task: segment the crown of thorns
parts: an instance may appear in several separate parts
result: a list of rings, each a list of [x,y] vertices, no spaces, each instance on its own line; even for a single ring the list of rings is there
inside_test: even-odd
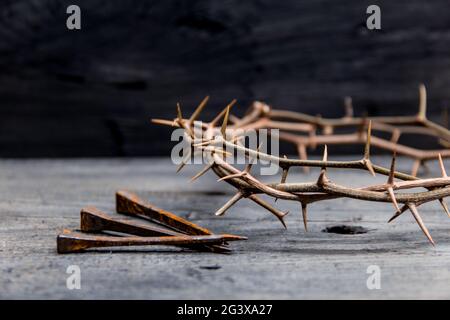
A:
[[[354,117],[350,99],[346,98],[346,116],[336,119],[327,119],[291,111],[276,110],[261,102],[254,102],[245,116],[239,118],[230,114],[230,109],[237,102],[234,100],[210,122],[201,124],[200,136],[193,128],[195,123],[210,97],[205,98],[198,106],[190,118],[183,118],[180,104],[177,104],[177,117],[173,120],[152,119],[153,123],[183,128],[185,137],[191,146],[190,150],[185,154],[177,172],[181,170],[195,152],[201,152],[207,161],[207,165],[190,180],[194,181],[211,169],[218,177],[218,181],[224,181],[233,186],[237,191],[235,195],[216,211],[216,215],[221,216],[241,199],[248,198],[270,212],[286,227],[284,218],[288,213],[279,210],[258,196],[263,194],[273,198],[294,201],[300,204],[305,229],[307,232],[307,206],[315,202],[340,198],[344,197],[367,201],[388,202],[394,206],[395,214],[389,219],[389,223],[406,211],[410,212],[429,241],[435,244],[418,211],[418,207],[431,201],[438,200],[449,218],[450,212],[443,198],[450,195],[450,179],[447,175],[442,158],[450,156],[450,131],[426,118],[426,90],[422,84],[419,89],[420,95],[419,112],[413,116],[375,117]],[[263,129],[275,128],[280,130],[279,135],[280,140],[295,143],[299,153],[299,159],[279,157],[246,147],[238,133],[245,129]],[[250,171],[254,162],[250,162],[241,170],[227,162],[228,150],[241,153],[250,159],[261,159],[278,165],[281,169],[281,176],[278,183],[263,183]],[[372,175],[379,174],[387,176],[386,183],[354,188],[334,183],[327,175],[327,168],[368,170]],[[364,144],[364,155],[361,160],[345,161],[328,161],[327,144]],[[423,150],[404,145],[398,143],[400,135],[410,133],[434,136],[445,149],[439,150]],[[319,176],[315,181],[286,183],[289,172],[292,167],[300,167],[304,168],[317,167],[321,168]],[[391,151],[393,155],[390,168],[374,165],[370,159],[370,151],[371,145]],[[425,161],[438,159],[442,177],[424,179],[416,177],[418,169]],[[396,153],[415,159],[412,175],[395,171]],[[322,160],[307,160],[306,147],[315,147],[324,144]],[[388,140],[372,136],[371,129],[391,133],[391,139]],[[352,127],[356,128],[355,132],[348,134],[334,134],[335,128]]]

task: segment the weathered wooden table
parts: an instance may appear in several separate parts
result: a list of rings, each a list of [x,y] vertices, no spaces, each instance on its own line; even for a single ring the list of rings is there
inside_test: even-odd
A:
[[[175,298],[204,299],[262,298],[292,299],[313,298],[381,298],[450,298],[450,220],[435,203],[420,208],[424,220],[438,246],[432,248],[410,214],[405,214],[392,224],[385,223],[394,211],[391,205],[344,199],[313,204],[309,210],[309,233],[304,232],[300,216],[300,207],[294,203],[279,201],[278,206],[290,210],[287,220],[288,230],[284,229],[274,217],[247,200],[243,200],[223,217],[215,217],[212,213],[232,195],[232,189],[224,183],[218,183],[211,172],[192,185],[187,180],[200,168],[188,165],[178,176],[169,159],[152,159],[50,160],[0,160],[0,298],[70,298],[170,299]],[[56,250],[56,234],[64,228],[76,228],[79,223],[79,211],[83,206],[94,205],[108,212],[114,213],[114,192],[118,189],[131,189],[161,207],[175,212],[217,232],[227,232],[249,236],[247,242],[231,243],[235,251],[229,255],[187,252],[181,253],[177,249],[157,248],[143,248],[133,252],[128,249],[77,254],[57,255]],[[330,178],[344,184],[363,185],[375,181],[384,181],[383,177],[372,178],[368,173],[356,171],[339,172],[330,170]],[[342,224],[366,227],[370,232],[356,235],[344,235],[321,232],[325,227]],[[79,265],[81,272],[81,290],[70,290],[66,288],[67,268],[71,265]],[[366,272],[371,265],[379,266],[381,273],[381,289],[369,290],[365,282],[370,275]],[[294,180],[312,180],[317,178],[317,170],[307,175],[299,172],[288,178]],[[401,159],[399,169],[409,170],[410,162]],[[389,158],[374,158],[375,163],[388,165]]]

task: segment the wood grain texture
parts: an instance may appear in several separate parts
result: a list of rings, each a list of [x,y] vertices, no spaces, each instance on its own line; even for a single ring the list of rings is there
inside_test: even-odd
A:
[[[313,204],[309,210],[309,231],[304,233],[300,205],[278,200],[276,206],[291,211],[286,218],[288,229],[284,229],[277,219],[248,200],[243,200],[222,217],[213,216],[214,211],[233,196],[233,190],[222,183],[218,183],[211,172],[192,185],[187,181],[200,168],[188,165],[178,176],[174,174],[176,168],[167,158],[151,159],[57,160],[0,160],[0,211],[2,215],[0,227],[0,299],[32,298],[45,299],[53,298],[146,299],[299,299],[304,298],[337,299],[352,298],[357,299],[450,298],[450,254],[449,219],[436,203],[420,207],[423,219],[437,243],[436,248],[431,247],[411,215],[404,215],[392,224],[386,224],[393,212],[392,205],[341,199]],[[121,188],[133,190],[143,197],[161,207],[174,212],[217,233],[231,233],[248,236],[248,240],[241,243],[232,243],[233,253],[229,255],[190,252],[178,253],[179,249],[149,248],[134,252],[124,249],[111,254],[109,250],[80,254],[58,255],[56,251],[56,235],[64,228],[77,228],[79,224],[79,212],[85,205],[94,205],[100,209],[113,214],[115,208],[114,192]],[[385,177],[376,177],[357,171],[338,171],[330,169],[329,176],[336,182],[360,186],[376,181],[385,181]],[[350,235],[323,233],[323,229],[342,224],[367,228],[369,233]],[[81,269],[81,290],[66,289],[67,269],[68,265],[78,265]],[[376,264],[381,268],[381,290],[367,290],[367,267]],[[309,175],[294,170],[288,179],[299,181],[308,181],[317,178],[318,170],[313,170]],[[389,158],[374,157],[374,163],[389,166]],[[400,158],[398,170],[406,170],[412,163]],[[431,174],[440,174],[437,165],[431,168]]]
[[[66,8],[72,1],[42,0],[7,0],[0,2],[0,156],[85,156],[168,155],[169,146],[160,136],[167,133],[166,129],[149,125],[149,117],[174,117],[176,101],[181,101],[186,112],[192,112],[199,101],[208,93],[213,98],[204,113],[208,119],[235,97],[240,102],[235,111],[242,112],[253,99],[260,99],[279,107],[332,117],[344,114],[343,96],[353,96],[356,114],[361,114],[367,109],[371,115],[415,113],[418,102],[417,86],[421,81],[427,84],[429,91],[429,111],[434,118],[450,99],[450,45],[450,24],[447,1],[377,1],[382,10],[382,31],[369,32],[365,27],[366,9],[370,1],[350,0],[344,4],[336,1],[222,1],[110,1],[102,0],[76,1],[82,11],[82,30],[69,32],[65,27]]]

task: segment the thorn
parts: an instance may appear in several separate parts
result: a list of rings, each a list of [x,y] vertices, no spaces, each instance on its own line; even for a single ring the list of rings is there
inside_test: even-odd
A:
[[[281,180],[280,183],[282,184],[286,182],[287,177],[289,169],[290,168],[284,168],[282,174]]]
[[[181,107],[179,102],[178,101],[176,105],[177,107],[177,115],[178,121],[181,123],[179,124],[183,123],[183,118],[181,110]]]
[[[444,199],[442,198],[440,199],[439,200],[439,201],[444,210],[450,219],[450,212],[448,207]]]
[[[242,177],[243,176],[247,173],[245,172],[241,172],[239,173],[231,174],[218,179],[217,181],[219,182],[222,181],[229,179]]]
[[[299,157],[302,160],[307,160],[307,153],[305,145],[301,144],[296,148],[298,149]],[[303,169],[304,173],[308,173],[310,172],[310,168],[306,166],[304,166]]]
[[[176,173],[178,173],[183,169],[186,164],[185,162],[181,162],[181,163],[177,168]]]
[[[200,177],[205,174],[208,170],[212,168],[213,164],[208,164],[210,165],[205,166],[203,169],[190,179],[190,182],[193,182]]]
[[[209,96],[206,96],[201,102],[198,106],[194,112],[191,116],[189,120],[191,124],[197,119],[203,109],[206,105],[209,99]]]
[[[424,84],[420,84],[419,87],[419,110],[417,116],[418,120],[422,121],[426,120],[427,99],[427,94],[426,89]]]
[[[250,173],[250,171],[254,163],[252,163],[252,160],[249,156],[249,162],[246,166],[244,170],[245,173]],[[256,151],[258,154],[260,150],[263,144],[263,142],[261,142],[257,148]],[[258,155],[257,155],[256,159],[258,159]]]
[[[285,223],[284,218],[289,212],[282,212],[273,207],[269,204],[261,199],[255,195],[250,195],[249,198],[255,202],[275,215],[286,229],[287,229],[287,227]]]
[[[371,126],[372,128],[371,120],[369,120],[368,125],[367,131],[367,135],[364,154],[364,159],[368,160],[370,157],[370,152],[371,134]]]
[[[419,226],[422,230],[432,245],[435,246],[435,244],[428,230],[424,224],[420,215],[415,205],[416,204],[410,203],[405,204],[407,205],[413,215]]]
[[[219,120],[223,117],[226,112],[227,108],[231,108],[236,102],[238,100],[234,99],[212,120],[209,124],[212,127],[214,127]]]
[[[207,140],[202,142],[193,144],[192,146],[195,147],[200,147],[207,146],[214,142],[214,139],[210,139],[212,140]]]
[[[182,160],[176,171],[176,173],[179,173],[183,168],[189,160],[191,156],[191,152],[190,150],[187,154]]]
[[[394,181],[395,170],[396,156],[396,152],[394,151],[391,163],[391,165],[388,180],[388,182],[386,182],[390,185],[393,185]]]
[[[226,111],[224,117],[223,124],[222,122],[221,132],[222,136],[226,139],[226,131],[228,120],[230,109],[232,107],[228,106],[227,105]]]
[[[440,153],[439,152],[438,157],[439,163],[442,175],[444,178],[448,177],[446,172],[442,157]]]
[[[412,176],[416,177],[419,169],[421,165],[422,161],[420,160],[415,160],[415,161],[412,168],[411,173]]]
[[[400,208],[399,207],[392,187],[388,187],[387,190],[394,206],[394,207],[397,211],[397,213],[400,212]]]
[[[397,218],[408,209],[408,207],[406,204],[401,207],[403,208],[399,208],[401,209],[395,213],[388,221],[388,223],[389,223],[396,219]]]
[[[216,211],[215,215],[217,216],[221,216],[232,206],[241,199],[242,199],[243,196],[241,192],[238,192],[229,200],[225,203],[225,205],[220,208],[220,209]]]
[[[322,160],[323,162],[327,162],[328,157],[327,146],[328,145],[324,145],[324,151]],[[326,169],[326,166],[325,166],[323,167],[322,168],[322,169]]]
[[[323,167],[322,165],[321,171],[319,177],[317,181],[317,185],[319,186],[323,186],[328,180],[326,176],[326,165],[324,165]],[[322,161],[326,163],[327,161],[328,156],[327,149],[327,145],[324,145],[324,150],[323,157]]]
[[[301,204],[302,210],[302,214],[304,226],[306,232],[308,231],[307,224],[307,204],[302,202]]]
[[[376,176],[376,174],[371,161],[368,159],[364,159],[363,161],[366,168],[372,175],[372,176]]]
[[[176,124],[174,125],[174,121],[170,120],[160,119],[151,119],[151,123],[156,124],[168,126],[172,126],[176,126]]]

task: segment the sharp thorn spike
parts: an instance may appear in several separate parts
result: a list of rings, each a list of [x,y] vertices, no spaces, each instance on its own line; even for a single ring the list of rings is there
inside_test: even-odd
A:
[[[269,204],[255,195],[250,195],[249,197],[250,199],[264,208],[275,215],[286,229],[287,229],[287,227],[285,223],[284,218],[289,212],[282,212],[273,207]]]
[[[308,231],[307,220],[307,207],[306,203],[301,202],[303,203],[301,203],[302,210],[302,214],[304,226],[306,232]]]
[[[449,218],[450,218],[450,212],[448,207],[444,199],[442,198],[440,199],[439,200],[439,201],[444,210]]]
[[[222,136],[226,139],[226,130],[229,116],[230,108],[232,107],[228,106],[227,105],[226,113],[225,111],[224,119],[222,124],[221,131]]]
[[[231,108],[236,102],[238,100],[234,99],[212,120],[209,124],[212,127],[214,127],[217,123],[224,115],[229,107]]]
[[[284,168],[282,174],[281,180],[280,183],[282,184],[286,182],[287,177],[289,169],[290,168]]]
[[[252,163],[253,158],[249,157],[249,162],[246,166],[244,170],[244,172],[249,173],[250,173],[250,171],[254,163],[253,161]],[[263,144],[263,142],[261,142],[257,148],[256,151],[258,154]]]
[[[413,166],[411,171],[411,175],[415,177],[417,176],[419,169],[421,165],[421,160],[418,159],[414,161]]]
[[[442,175],[444,178],[448,177],[446,171],[443,161],[441,154],[439,152],[438,157],[439,163]]]
[[[191,124],[197,119],[201,112],[203,110],[207,103],[209,99],[209,96],[206,96],[201,102],[198,106],[194,112],[191,116],[189,120]]]
[[[200,177],[205,174],[208,170],[212,168],[213,164],[208,164],[210,165],[205,166],[203,169],[190,179],[190,182],[193,182]]]
[[[323,157],[322,161],[325,162],[329,161],[328,160],[328,158],[327,145],[324,145]],[[323,167],[326,168],[326,167],[327,166]]]
[[[388,180],[388,184],[391,185],[394,183],[395,170],[396,156],[396,152],[394,151],[391,163],[389,175]]]
[[[179,122],[181,123],[183,122],[183,118],[181,110],[181,107],[179,102],[177,102],[177,117]]]
[[[424,84],[420,84],[419,87],[419,110],[417,116],[418,119],[424,121],[422,120],[426,120],[427,99],[427,95],[426,88]]]
[[[239,173],[231,174],[220,178],[217,180],[218,182],[234,178],[238,178],[241,177],[246,174],[245,172],[241,172]]]
[[[422,219],[414,203],[407,203],[407,205],[415,219],[421,229],[432,245],[435,246],[435,244],[428,230],[424,224]]]
[[[176,171],[176,173],[179,173],[184,167],[189,160],[191,156],[191,152],[190,150],[187,154],[182,160]]]
[[[217,216],[221,216],[232,206],[241,199],[242,199],[243,196],[241,192],[237,192],[229,201],[228,199],[227,203],[218,210],[216,211],[215,215]]]
[[[388,187],[387,190],[388,192],[395,209],[397,210],[397,213],[400,212],[400,208],[399,207],[396,199],[395,194],[392,187]]]
[[[396,219],[397,218],[408,209],[408,207],[406,204],[401,207],[403,208],[399,208],[401,209],[395,213],[388,221],[388,223],[389,223]]]
[[[178,173],[183,169],[186,164],[185,162],[181,162],[181,163],[177,168],[176,173]]]
[[[323,186],[328,180],[326,176],[326,169],[327,169],[326,165],[323,165],[321,169],[321,171],[319,177],[317,181],[317,185],[319,186]],[[328,158],[327,145],[324,145],[324,151],[322,161],[326,163]]]
[[[371,176],[376,176],[376,174],[371,161],[370,159],[365,159],[363,160],[365,168],[373,175]]]
[[[370,150],[371,136],[371,132],[372,124],[371,120],[369,120],[367,130],[367,134],[365,147],[364,154],[364,159],[369,159],[370,157]]]

